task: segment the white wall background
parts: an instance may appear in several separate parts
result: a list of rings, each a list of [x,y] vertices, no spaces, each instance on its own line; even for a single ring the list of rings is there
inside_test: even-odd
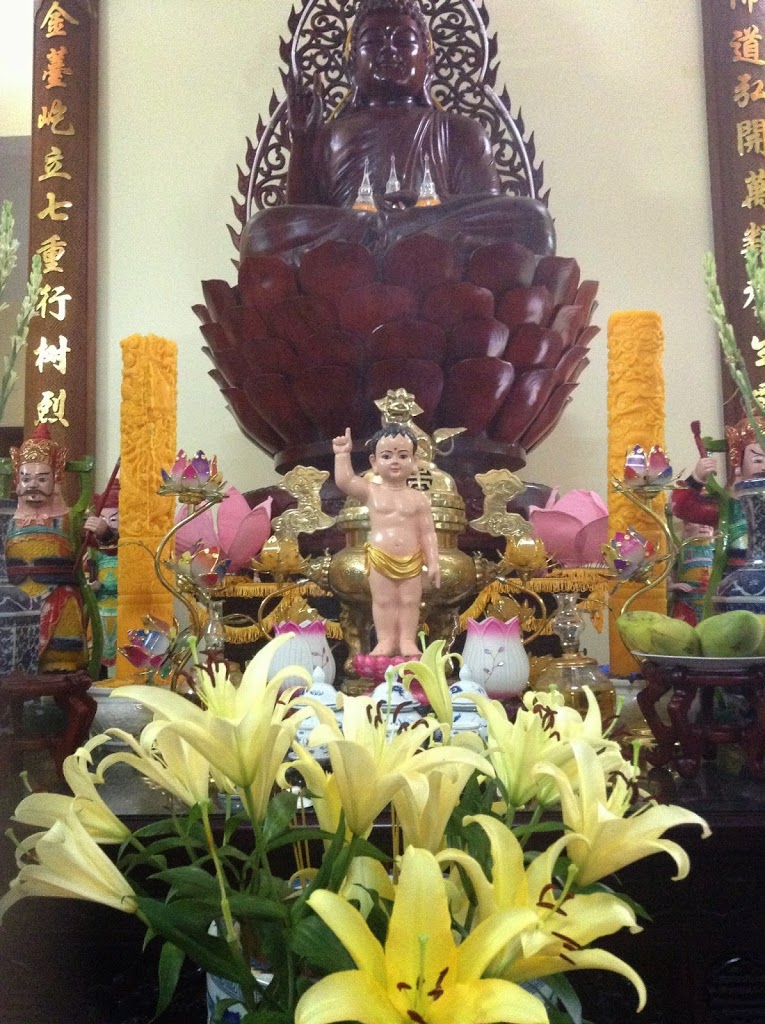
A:
[[[568,489],[584,486],[606,494],[606,322],[615,309],[653,309],[662,314],[666,339],[667,443],[677,470],[695,461],[689,421],[700,418],[705,434],[721,430],[718,347],[706,313],[701,261],[712,240],[708,174],[700,4],[659,0],[486,0],[492,30],[500,36],[500,77],[534,133],[557,226],[559,254],[578,258],[584,277],[600,280],[598,322],[604,331],[592,344],[591,361],[555,434],[531,455],[524,477]],[[269,461],[242,436],[211,379],[192,305],[201,299],[200,280],[218,277],[233,280],[233,248],[225,225],[233,221],[231,201],[246,143],[278,82],[278,38],[285,31],[291,0],[102,0],[100,42],[98,361],[98,485],[102,485],[119,451],[120,339],[133,333],[155,333],[176,340],[179,347],[178,445],[217,453],[227,478],[243,490],[276,480]],[[13,107],[22,123],[30,114],[17,90],[8,90],[0,77],[0,107]],[[31,10],[31,0],[12,0],[11,7]],[[25,47],[29,32],[10,23]],[[2,74],[14,72],[0,54]]]

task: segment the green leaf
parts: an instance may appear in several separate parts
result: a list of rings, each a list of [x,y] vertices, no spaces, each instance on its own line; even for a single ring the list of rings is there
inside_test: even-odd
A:
[[[367,916],[366,921],[369,928],[372,933],[383,946],[386,940],[389,922],[389,916],[380,904],[378,894],[372,890],[367,890],[375,901]]]
[[[290,829],[286,832],[276,837],[268,843],[266,849],[270,852],[283,846],[305,841],[328,841],[332,839],[333,834],[322,830],[317,827],[299,826]]]
[[[141,897],[137,900],[140,913],[153,930],[178,947],[204,970],[241,984],[247,980],[246,972],[250,969],[244,965],[244,960],[237,957],[224,939],[206,934],[210,918],[204,907],[201,914],[199,904],[195,901],[177,901],[169,904],[146,897]]]
[[[176,888],[190,890],[194,892],[218,894],[219,888],[217,880],[205,871],[195,865],[187,865],[156,872],[150,877],[167,882]]]
[[[310,965],[326,973],[352,969],[356,966],[350,955],[337,937],[317,915],[313,914],[303,918],[291,932],[289,938],[289,946],[292,951],[302,958]]]
[[[562,833],[566,830],[563,821],[545,820],[532,825],[514,825],[512,831],[518,839],[528,835],[532,835],[539,832],[557,832]]]
[[[544,1000],[550,1011],[550,1021],[552,1022],[556,1003],[564,1012],[563,1020],[570,1021],[574,1024],[582,1024],[582,1009],[580,1000],[570,981],[566,975],[561,973],[557,975],[550,975],[539,981],[529,983],[527,987],[536,992]]]
[[[345,839],[345,814],[341,812],[338,828],[329,847],[325,853],[318,871],[314,879],[298,898],[293,907],[293,920],[297,921],[302,913],[306,913],[306,902],[311,893],[322,888],[327,888],[330,877],[336,861],[344,847]]]
[[[227,844],[218,848],[218,854],[221,859],[238,860],[246,863],[250,858],[248,854],[245,853],[233,845]]]
[[[281,1011],[271,1010],[254,1010],[245,1015],[242,1019],[241,1024],[293,1024],[294,1020],[294,1016]]]
[[[236,918],[250,918],[270,920],[287,920],[288,916],[286,908],[278,901],[245,893],[233,893],[228,895],[232,914]]]
[[[297,808],[298,796],[289,791],[282,791],[272,798],[269,803],[263,825],[263,836],[267,849],[271,842],[288,830],[291,822],[295,816]]]
[[[159,990],[157,1004],[153,1020],[159,1017],[170,1004],[176,989],[182,965],[185,959],[185,954],[180,948],[170,942],[164,942],[159,959],[158,970]]]
[[[243,811],[233,815],[227,820],[224,828],[223,839],[224,845],[229,843],[233,835],[237,832],[240,827],[245,827],[249,826],[249,817]]]

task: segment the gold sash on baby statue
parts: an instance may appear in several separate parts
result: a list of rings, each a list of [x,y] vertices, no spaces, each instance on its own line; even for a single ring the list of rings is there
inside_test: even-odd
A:
[[[391,555],[368,543],[365,546],[366,563],[364,568],[369,575],[370,567],[374,567],[381,575],[393,580],[402,580],[414,578],[420,575],[424,564],[421,550],[419,550],[408,556],[397,556]]]

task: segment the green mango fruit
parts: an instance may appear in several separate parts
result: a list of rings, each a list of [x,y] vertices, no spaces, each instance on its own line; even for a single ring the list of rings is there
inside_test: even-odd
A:
[[[628,649],[647,653],[678,656],[695,656],[701,653],[700,641],[693,627],[683,620],[674,618],[652,611],[635,611],[624,613],[617,618],[617,628]]]
[[[758,616],[763,624],[763,637],[754,653],[758,656],[765,656],[765,615],[760,615]]]
[[[745,610],[734,610],[714,615],[700,622],[695,628],[700,641],[703,655],[710,657],[747,657],[755,654],[763,640],[765,626],[761,617],[753,612]]]

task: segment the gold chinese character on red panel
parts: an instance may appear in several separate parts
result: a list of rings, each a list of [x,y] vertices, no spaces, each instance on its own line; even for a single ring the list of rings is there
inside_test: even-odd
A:
[[[46,38],[50,38],[64,36],[68,35],[66,25],[79,25],[79,21],[70,15],[57,0],[54,0],[41,20],[39,27],[46,30]]]
[[[62,322],[66,316],[66,303],[71,300],[72,296],[66,292],[63,286],[52,286],[48,284],[43,284],[40,290],[36,310],[43,320],[49,313],[51,317]]]
[[[765,169],[750,173],[745,180],[745,184],[747,189],[747,197],[742,201],[741,206],[747,208],[751,209],[756,206],[765,207]]]
[[[51,146],[44,158],[44,173],[38,176],[38,181],[42,181],[56,177],[63,178],[67,180],[71,180],[71,175],[63,170],[63,157],[62,150],[57,146]]]
[[[52,134],[67,136],[73,136],[76,132],[71,120],[66,127],[62,127],[62,122],[66,116],[68,109],[59,99],[54,99],[49,107],[43,105],[37,119],[37,126],[38,130],[42,129],[46,127],[50,127]]]
[[[39,372],[43,372],[45,366],[50,365],[61,374],[67,374],[67,355],[71,350],[68,344],[68,340],[64,335],[59,335],[58,345],[53,342],[49,342],[45,336],[41,337],[38,347],[34,353],[36,357],[35,364]]]
[[[756,25],[740,30],[735,30],[729,44],[733,50],[733,62],[744,62],[757,65],[765,65],[765,61],[760,56],[760,43],[763,37]]]
[[[741,155],[754,153],[760,155],[765,155],[765,119],[747,119],[737,123],[736,127],[737,137],[737,152]]]
[[[38,219],[42,220],[48,217],[53,221],[69,220],[69,214],[62,211],[71,208],[73,203],[67,200],[57,200],[55,193],[49,191],[46,195],[48,203],[44,209],[37,213]]]
[[[49,50],[46,56],[47,62],[47,66],[42,74],[42,78],[46,83],[45,88],[48,89],[60,87],[65,89],[66,85],[64,77],[72,74],[72,69],[66,66],[65,59],[68,52],[67,46],[62,46]]]
[[[65,252],[67,242],[56,233],[43,241],[36,251],[41,257],[43,274],[54,272],[63,272],[63,268],[59,264]]]
[[[734,87],[733,94],[733,98],[739,107],[744,108],[751,102],[765,99],[765,85],[762,79],[752,80],[752,76],[748,74],[743,74],[737,77],[737,83]]]
[[[751,220],[742,237],[742,242],[741,255],[745,255],[749,250],[759,253],[763,253],[763,243],[765,240],[765,227]]]
[[[747,8],[750,16],[755,6],[760,0],[738,0],[740,5]],[[730,9],[733,10],[736,8],[736,4],[737,0],[729,0],[730,4]]]
[[[59,423],[63,426],[68,427],[69,423],[65,416],[65,409],[67,394],[66,389],[60,389],[57,395],[52,391],[43,391],[40,401],[37,405],[37,424],[46,423],[50,424]]]

